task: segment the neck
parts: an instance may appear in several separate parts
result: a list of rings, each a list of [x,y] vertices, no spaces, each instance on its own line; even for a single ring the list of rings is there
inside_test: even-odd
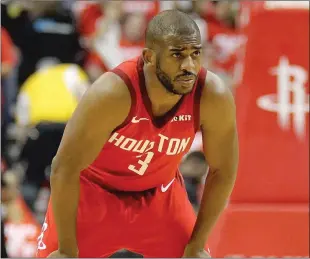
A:
[[[144,66],[144,71],[145,83],[148,95],[150,100],[151,100],[153,113],[156,116],[160,116],[164,114],[170,110],[182,97],[181,95],[178,95],[168,92],[159,80],[154,72],[149,70],[148,68]]]

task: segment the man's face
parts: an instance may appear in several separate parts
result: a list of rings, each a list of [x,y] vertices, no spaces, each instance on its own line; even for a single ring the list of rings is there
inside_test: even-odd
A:
[[[169,36],[165,37],[156,56],[156,75],[168,92],[179,95],[184,95],[190,93],[194,86],[201,68],[201,40],[199,34],[194,33],[194,34],[186,36]]]

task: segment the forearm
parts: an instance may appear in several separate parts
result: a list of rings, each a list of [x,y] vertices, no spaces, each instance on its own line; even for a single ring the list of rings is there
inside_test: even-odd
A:
[[[78,250],[76,234],[76,228],[77,214],[79,198],[80,186],[79,175],[71,173],[71,174],[62,172],[53,172],[51,178],[51,197],[53,210],[56,226],[58,237],[58,241],[59,251],[71,257],[77,257]]]
[[[219,173],[215,172],[213,173],[209,172],[206,182],[200,207],[197,219],[191,238],[190,243],[198,249],[203,249],[212,230],[222,212],[226,206],[228,200],[233,188],[235,180],[235,176],[229,177],[225,177],[224,174]]]

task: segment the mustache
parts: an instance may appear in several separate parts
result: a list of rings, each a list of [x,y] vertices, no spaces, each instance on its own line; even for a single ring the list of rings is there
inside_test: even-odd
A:
[[[185,71],[182,75],[178,75],[176,78],[176,80],[181,79],[179,78],[190,76],[195,77],[196,80],[197,76],[197,75],[191,72],[187,71]]]

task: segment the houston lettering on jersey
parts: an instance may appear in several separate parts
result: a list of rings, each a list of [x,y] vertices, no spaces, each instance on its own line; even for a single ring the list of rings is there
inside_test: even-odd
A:
[[[191,139],[190,137],[181,139],[175,138],[169,138],[166,136],[158,133],[159,141],[141,140],[126,137],[116,132],[109,138],[108,142],[114,144],[114,146],[118,147],[123,150],[135,152],[140,153],[144,153],[155,150],[160,153],[164,153],[167,155],[175,155],[185,151]]]

